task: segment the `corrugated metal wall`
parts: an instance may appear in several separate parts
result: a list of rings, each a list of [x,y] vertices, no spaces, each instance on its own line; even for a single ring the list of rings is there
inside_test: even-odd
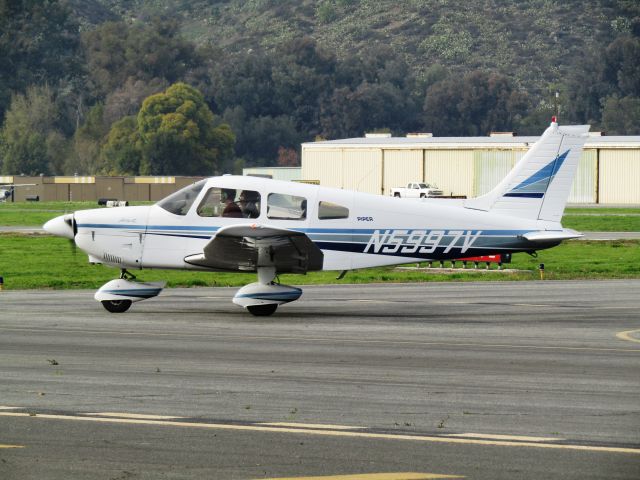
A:
[[[68,201],[85,201],[91,199],[97,198],[96,189],[95,183],[68,183],[69,195]]]
[[[382,193],[382,149],[355,149],[346,149],[314,150],[305,152],[305,161],[302,168],[302,180],[319,180],[322,186],[346,189],[378,194]]]
[[[17,176],[13,177],[3,177],[7,180],[2,180],[8,183],[27,184],[27,186],[19,187],[14,190],[14,199],[16,202],[25,201],[27,197],[39,196],[42,201],[43,193],[43,177],[22,177]]]
[[[523,149],[425,149],[350,148],[334,148],[303,151],[302,179],[320,180],[320,185],[388,195],[391,188],[405,185],[409,182],[421,180],[438,185],[445,195],[464,195],[470,197],[485,194],[498,184],[524,155],[527,150]],[[603,150],[606,160],[601,166],[600,176],[604,175],[609,179],[601,182],[600,203],[619,203],[638,204],[638,187],[630,195],[633,176],[638,177],[637,171],[640,167],[640,151],[633,150],[609,149]],[[598,203],[598,149],[592,148],[583,151],[569,199],[570,203]],[[622,185],[618,179],[625,177],[626,184]]]
[[[347,149],[343,151],[343,159],[342,166],[343,170],[342,179],[342,188],[352,190],[369,193],[378,194],[382,193],[382,149]]]
[[[593,149],[583,150],[580,161],[568,200],[569,203],[595,203],[597,199],[597,150]]]
[[[150,184],[146,184],[124,183],[124,199],[133,201],[148,200],[150,199]]]
[[[599,152],[599,203],[622,204],[640,204],[640,150],[626,150],[601,149]]]
[[[27,197],[38,196],[40,201],[96,201],[101,198],[105,198],[132,201],[155,201],[161,199],[179,189],[201,179],[202,177],[62,177],[14,177],[15,183],[35,184],[31,186],[18,187],[15,191],[15,201],[25,201]]]
[[[507,174],[527,151],[507,150],[474,150],[474,180],[473,193],[469,196],[479,196],[488,192],[496,186]]]
[[[301,177],[305,180],[318,180],[322,186],[338,188],[342,188],[342,149],[303,150],[303,154],[304,162],[302,162],[302,172]]]
[[[124,191],[124,182],[119,178],[100,178],[96,185],[97,187],[97,198],[122,199],[134,199],[131,197],[126,197]]]
[[[398,187],[405,187],[408,182],[421,182],[424,178],[424,150],[393,150],[383,149],[383,182],[382,187],[384,195],[389,195],[391,188]]]
[[[442,190],[444,195],[460,195],[473,196],[473,190],[474,150],[425,150],[424,171],[424,179],[426,183],[435,184]]]

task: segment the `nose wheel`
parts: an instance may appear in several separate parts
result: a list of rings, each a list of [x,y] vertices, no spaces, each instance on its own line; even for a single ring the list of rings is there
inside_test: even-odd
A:
[[[111,313],[124,313],[129,309],[132,304],[132,300],[105,300],[101,302],[101,303],[104,308]]]
[[[247,306],[247,310],[254,316],[268,316],[273,314],[277,310],[278,304],[274,303],[272,304],[267,304]]]

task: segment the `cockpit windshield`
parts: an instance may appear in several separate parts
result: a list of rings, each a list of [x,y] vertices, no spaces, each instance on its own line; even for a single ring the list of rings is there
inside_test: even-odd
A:
[[[177,215],[185,216],[193,204],[196,198],[206,183],[206,179],[205,179],[188,186],[178,191],[159,201],[157,205],[171,213]]]

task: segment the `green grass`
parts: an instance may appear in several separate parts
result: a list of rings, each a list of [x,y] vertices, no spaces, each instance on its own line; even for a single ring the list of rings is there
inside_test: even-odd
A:
[[[635,215],[640,215],[640,208],[614,207],[606,207],[595,206],[591,207],[569,207],[565,209],[565,216],[578,215],[600,215],[605,214],[624,215],[628,214]]]
[[[63,214],[85,209],[104,208],[97,205],[97,202],[21,202],[17,203],[0,203],[0,226],[29,226],[27,227],[41,226],[50,219]],[[150,204],[154,202],[133,202],[132,205],[141,205]]]
[[[562,225],[566,228],[570,228],[578,231],[585,232],[601,231],[604,232],[633,232],[640,231],[640,213],[636,214],[632,213],[623,214],[619,213],[601,213],[598,211],[586,213],[566,213],[562,220]]]
[[[386,282],[463,281],[520,280],[534,280],[539,278],[538,265],[545,262],[545,278],[550,279],[583,279],[640,278],[640,240],[604,242],[570,241],[556,248],[539,252],[538,259],[525,254],[516,254],[509,268],[529,271],[513,273],[494,271],[487,273],[470,269],[447,273],[398,270],[392,267],[366,269],[349,272],[343,280],[336,280],[336,272],[314,272],[307,275],[282,275],[280,282],[297,285],[312,284]],[[21,235],[5,234],[0,236],[0,276],[4,276],[5,289],[33,289],[37,288],[64,289],[84,288],[95,289],[119,275],[119,270],[99,265],[90,265],[85,254],[78,250],[74,256],[69,242],[63,239],[42,235]],[[144,270],[135,273],[141,281],[167,280],[169,287],[218,286],[241,286],[255,281],[255,274],[216,273],[176,271]]]

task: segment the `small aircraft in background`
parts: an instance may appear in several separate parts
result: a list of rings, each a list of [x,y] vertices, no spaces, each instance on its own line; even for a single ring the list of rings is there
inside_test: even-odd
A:
[[[484,195],[453,206],[442,200],[405,201],[383,196],[254,177],[226,176],[205,179],[180,190],[153,205],[79,211],[54,218],[44,225],[46,232],[71,239],[89,255],[90,262],[106,264],[121,269],[121,278],[107,282],[94,296],[109,312],[124,312],[135,302],[157,296],[165,284],[138,282],[128,270],[148,268],[211,271],[256,272],[258,281],[242,287],[232,300],[255,315],[270,315],[282,304],[297,300],[303,294],[301,289],[276,282],[277,274],[326,270],[345,271],[362,268],[505,253],[531,252],[555,246],[564,240],[580,237],[580,233],[562,227],[560,222],[590,126],[559,126],[554,119],[542,136],[496,187]]]
[[[0,202],[5,202],[12,198],[16,187],[34,186],[37,184],[22,184],[4,183],[0,183]]]

